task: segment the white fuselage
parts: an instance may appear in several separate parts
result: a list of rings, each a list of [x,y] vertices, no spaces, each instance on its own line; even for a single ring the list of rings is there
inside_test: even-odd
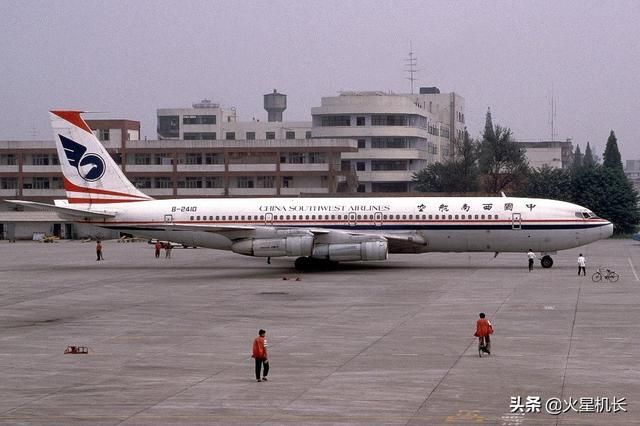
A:
[[[575,204],[545,199],[502,197],[366,197],[360,198],[263,198],[241,199],[178,199],[95,205],[91,210],[117,213],[113,219],[88,220],[84,222],[146,237],[172,241],[187,245],[230,250],[239,227],[247,227],[242,232],[242,238],[275,238],[298,229],[304,230],[333,229],[349,233],[403,237],[417,243],[410,250],[396,249],[389,252],[489,251],[494,252],[521,252],[530,249],[541,252],[552,252],[584,245],[611,236],[613,228],[612,224]],[[315,238],[320,242],[331,244],[345,237],[319,233]],[[220,227],[225,232],[206,232],[212,227]],[[162,224],[167,225],[161,229],[152,229]]]

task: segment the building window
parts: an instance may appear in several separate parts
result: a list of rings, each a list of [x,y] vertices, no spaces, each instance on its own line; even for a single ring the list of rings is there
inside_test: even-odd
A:
[[[357,144],[358,142],[358,148],[361,149],[366,148],[366,140],[364,139],[358,139]]]
[[[235,140],[235,132],[226,132],[225,135],[225,139],[228,140]]]
[[[409,148],[409,141],[405,138],[383,137],[379,137],[377,138],[372,138],[372,148],[382,148],[384,149],[389,148],[393,148],[397,149],[402,148]]]
[[[310,152],[309,155],[309,163],[315,164],[324,163],[325,163],[324,158],[324,156],[319,152]]]
[[[224,160],[222,154],[216,153],[205,153],[205,164],[223,164]]]
[[[245,176],[239,176],[237,179],[237,188],[254,188],[254,182],[253,177]]]
[[[282,179],[282,186],[283,188],[287,188],[292,187],[293,177],[291,176],[283,176]]]
[[[110,139],[110,130],[108,129],[99,129],[98,132],[98,139],[101,141],[109,141]]]
[[[364,184],[359,184],[357,188],[357,192],[362,193],[366,192],[366,188]]]
[[[183,124],[188,125],[201,124],[216,125],[216,115],[183,115]]]
[[[195,153],[187,152],[185,158],[185,163],[191,165],[202,164],[202,154],[200,153]]]
[[[255,140],[256,136],[255,132],[246,132],[246,140]]]
[[[15,154],[0,154],[0,165],[17,165],[16,157]]]
[[[172,182],[170,177],[156,177],[155,180],[155,188],[172,188]]]
[[[269,131],[271,132],[266,132],[266,138],[267,140],[271,140],[275,139],[275,132]]]
[[[327,116],[322,116],[321,121],[321,126],[324,127],[347,126],[350,126],[350,116],[340,115],[329,115]]]
[[[134,157],[134,164],[137,165],[147,165],[151,164],[151,156],[148,154],[135,154]]]
[[[365,171],[366,169],[366,163],[364,162],[357,162],[356,165],[356,170],[359,171]]]
[[[202,188],[203,186],[203,182],[201,177],[186,177],[185,180],[185,187],[188,188]]]
[[[216,140],[217,135],[216,132],[185,132],[183,136],[184,140]]]
[[[169,138],[179,138],[179,116],[158,116],[158,135],[160,139]]]
[[[365,117],[361,116],[357,116],[359,117],[356,117],[356,125],[359,126],[365,126]]]
[[[257,179],[257,187],[260,188],[271,188],[275,187],[275,177],[273,176],[258,176]]]
[[[171,165],[172,163],[172,159],[170,154],[166,153],[156,153],[158,154],[154,154],[154,164],[157,165]]]
[[[151,188],[151,178],[147,177],[134,177],[130,180],[134,185],[137,188],[144,189]]]
[[[373,160],[371,164],[372,171],[396,171],[407,170],[408,165],[406,160],[395,160],[379,161]]]
[[[216,177],[208,176],[206,177],[205,178],[205,187],[208,188],[222,188],[223,186],[223,179],[220,177]]]
[[[295,139],[295,132],[293,131],[287,131],[286,134],[286,139]]]
[[[32,164],[35,165],[49,165],[49,155],[47,154],[33,154],[32,157]]]
[[[33,189],[49,189],[49,179],[46,177],[34,177],[32,180],[33,185]]]
[[[310,131],[306,131],[305,134],[305,138],[307,139],[311,139],[312,137],[312,132]]]

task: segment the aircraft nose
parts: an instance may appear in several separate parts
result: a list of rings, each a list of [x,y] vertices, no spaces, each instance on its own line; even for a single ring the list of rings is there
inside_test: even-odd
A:
[[[613,225],[611,222],[607,222],[609,223],[603,227],[602,228],[602,238],[608,238],[612,236],[613,234]]]

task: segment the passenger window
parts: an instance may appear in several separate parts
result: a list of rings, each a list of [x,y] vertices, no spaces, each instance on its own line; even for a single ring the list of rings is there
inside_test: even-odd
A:
[[[194,216],[190,216],[190,220],[193,221],[194,220]]]
[[[335,215],[331,215],[331,220],[335,220]]]
[[[485,215],[483,215],[485,214],[481,215],[481,219],[484,220],[485,219]]]
[[[476,214],[474,217],[476,220],[479,219],[479,216]]]
[[[455,219],[458,220],[459,219],[459,215],[455,215]]]
[[[264,216],[262,214],[260,217],[260,220],[264,220]]]
[[[202,217],[198,216],[197,215],[196,220],[200,220],[200,218]]]
[[[313,220],[317,219],[316,218],[316,215],[312,215],[311,218]]]
[[[429,215],[429,220],[432,220],[432,215]]]

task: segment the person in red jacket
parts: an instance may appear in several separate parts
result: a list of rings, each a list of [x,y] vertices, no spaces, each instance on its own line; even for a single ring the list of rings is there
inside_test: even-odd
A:
[[[265,336],[267,331],[260,329],[259,334],[254,340],[252,350],[252,356],[255,360],[255,373],[257,382],[267,381],[267,377],[269,370],[269,366],[267,350],[267,345]],[[261,380],[260,376],[262,366],[264,366],[263,377]]]
[[[483,351],[490,355],[490,351],[491,345],[490,336],[493,332],[492,326],[489,320],[485,318],[485,314],[480,312],[479,317],[481,318],[477,320],[476,329],[474,336],[479,337],[479,356]]]

